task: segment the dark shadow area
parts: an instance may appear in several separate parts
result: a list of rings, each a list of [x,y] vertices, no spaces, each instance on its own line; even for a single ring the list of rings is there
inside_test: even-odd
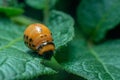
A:
[[[36,52],[31,50],[28,50],[27,52],[30,56],[34,57],[41,58],[43,57]]]
[[[24,14],[25,16],[36,19],[37,20],[43,20],[43,14],[42,10],[33,8],[26,4],[25,1],[26,0],[20,0],[17,2],[22,3],[23,3],[24,7],[24,12],[25,10]]]
[[[74,19],[76,16],[76,11],[78,4],[82,1],[80,0],[59,0],[56,5],[55,8],[56,9],[64,12],[70,14]],[[61,5],[62,5],[62,6],[61,7]]]
[[[47,52],[42,55],[41,55],[34,51],[30,50],[27,51],[27,52],[30,56],[38,58],[41,58],[46,60],[50,60],[53,55],[53,51],[51,51]]]
[[[40,76],[34,80],[87,80],[79,76],[69,73],[68,73],[65,71],[62,72],[60,72],[56,74],[52,75],[46,75]]]
[[[39,20],[43,20],[43,15],[42,10],[38,10],[29,6],[25,6],[24,11],[25,9],[24,15],[26,15],[28,17],[35,18],[33,19]]]
[[[108,31],[106,35],[106,40],[115,39],[120,39],[120,24],[119,24],[113,29]]]
[[[58,1],[54,7],[51,9],[56,10],[62,11],[69,14],[74,18],[76,18],[76,11],[78,4],[82,1],[80,0],[69,0],[71,1],[67,0],[58,0]],[[23,13],[27,16],[38,20],[43,20],[43,10],[37,9],[31,7],[25,3],[25,0],[19,0],[19,3],[23,3],[25,5],[24,8],[25,12]],[[62,3],[62,7],[61,5]]]

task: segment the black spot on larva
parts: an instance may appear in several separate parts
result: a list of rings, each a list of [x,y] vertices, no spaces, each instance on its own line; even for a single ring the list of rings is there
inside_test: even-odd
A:
[[[49,42],[49,40],[45,41],[48,42]]]
[[[30,38],[29,41],[32,42],[32,38]]]
[[[42,38],[43,38],[43,36],[39,36]]]
[[[26,39],[28,39],[28,36],[26,36]]]
[[[46,37],[48,35],[43,35]]]
[[[29,44],[30,47],[33,45]]]
[[[26,36],[27,35],[24,35],[24,39]]]
[[[51,40],[54,41],[54,39]]]
[[[52,36],[52,33],[51,34]]]
[[[32,43],[32,47],[35,47],[34,43],[33,45]]]

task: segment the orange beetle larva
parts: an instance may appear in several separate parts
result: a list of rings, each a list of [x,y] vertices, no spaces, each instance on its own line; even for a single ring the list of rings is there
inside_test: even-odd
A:
[[[32,24],[28,26],[24,32],[24,42],[26,45],[27,46],[31,49],[37,52],[39,52],[37,53],[43,56],[45,57],[43,58],[50,59],[52,57],[53,53],[53,52],[55,49],[54,43],[53,42],[52,35],[49,29],[44,25],[39,23],[34,23],[36,24]]]

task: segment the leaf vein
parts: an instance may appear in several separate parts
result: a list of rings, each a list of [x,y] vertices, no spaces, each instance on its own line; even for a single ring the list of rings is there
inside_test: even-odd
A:
[[[107,68],[104,64],[99,58],[97,54],[92,48],[91,44],[89,43],[88,42],[88,47],[91,54],[95,57],[97,61],[99,61],[101,65],[102,65],[104,69],[111,78],[113,80],[115,80]],[[99,75],[99,77],[100,77],[100,76]]]
[[[11,47],[11,45],[12,45],[17,42],[23,39],[21,38],[23,37],[19,37],[11,41],[7,44],[4,46],[0,48],[0,50],[2,50],[6,48]]]

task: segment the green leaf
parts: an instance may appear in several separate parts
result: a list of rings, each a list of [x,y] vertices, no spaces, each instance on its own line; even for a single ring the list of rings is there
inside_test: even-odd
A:
[[[25,0],[28,5],[34,8],[39,9],[44,9],[46,6],[53,7],[57,1],[58,0]]]
[[[67,71],[71,73],[75,74],[79,76],[81,76],[88,80],[119,80],[120,78],[120,61],[120,40],[109,41],[104,43],[100,45],[95,46],[91,47],[93,46],[89,43],[86,43],[86,41],[80,37],[77,36],[75,39],[65,47],[58,51],[55,57],[58,62],[59,63],[60,63],[63,68]]]
[[[16,16],[22,14],[24,12],[23,9],[12,7],[6,7],[0,6],[0,13],[2,13],[6,15],[11,17],[12,16]]]
[[[68,15],[62,12],[53,10],[54,11],[51,11],[49,15],[50,15],[47,22],[47,26],[49,27],[53,34],[53,37],[55,44],[57,50],[60,46],[66,45],[65,44],[73,39],[74,35],[74,30],[73,25],[74,27],[74,21],[71,16]]]
[[[47,75],[54,74],[57,72],[55,71],[49,67],[47,67],[40,63],[44,60],[40,58],[42,57],[41,56],[33,52],[24,45],[23,36],[23,34],[25,27],[21,27],[12,23],[13,22],[6,20],[8,19],[0,19],[0,80],[5,80],[12,79],[10,80],[23,79],[32,79],[41,75]],[[50,16],[51,22],[50,21],[49,26],[49,28],[53,30],[52,31],[56,47],[57,47],[56,50],[59,47],[64,45],[68,43],[67,42],[71,40],[73,36],[72,37],[70,33],[74,33],[73,25],[74,23],[73,19],[69,16],[68,15],[61,12],[56,11],[52,11],[53,15]],[[62,21],[65,21],[67,24],[67,25],[63,22],[62,24]],[[64,37],[68,37],[64,40],[63,39]],[[69,23],[70,21],[70,25],[68,25],[68,21]],[[56,23],[59,24],[55,26]],[[72,29],[73,32],[70,32],[71,30]],[[51,21],[56,21],[57,22],[53,22]],[[63,28],[64,26],[64,29],[60,29]],[[71,29],[67,29],[70,28],[72,28]],[[52,17],[55,16],[57,17]],[[72,20],[73,22],[71,22]],[[60,24],[61,22],[61,26]],[[57,32],[59,33],[56,33]]]
[[[56,73],[55,71],[50,68],[43,66],[45,65],[40,64],[40,63],[42,59],[40,59],[40,57],[36,54],[32,54],[34,53],[25,46],[22,37],[23,39],[23,31],[25,27],[22,27],[18,26],[7,20],[2,19],[1,21],[0,19],[0,80],[6,80],[10,79],[12,80],[15,79],[13,80],[20,79],[28,79],[39,76],[40,75],[48,74],[52,74]]]
[[[82,1],[79,5],[77,11],[78,23],[79,21],[80,26],[86,35],[90,37],[90,39],[91,39],[97,42],[104,38],[107,31],[113,28],[120,22],[120,17],[119,19],[120,13],[120,0],[109,0],[111,1],[105,0],[82,0]]]
[[[23,16],[19,16],[11,17],[11,20],[18,24],[23,25],[27,25],[39,22],[39,21],[29,17],[25,16],[21,15]]]

